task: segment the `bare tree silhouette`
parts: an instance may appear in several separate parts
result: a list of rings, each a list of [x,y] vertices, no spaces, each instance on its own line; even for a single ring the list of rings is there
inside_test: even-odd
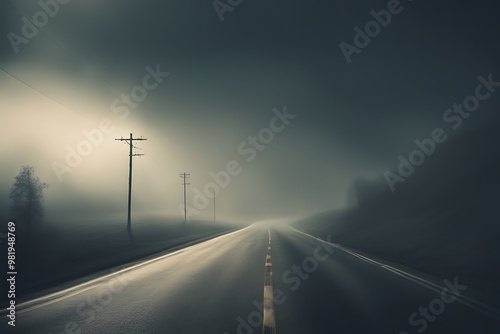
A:
[[[35,220],[43,216],[43,193],[49,184],[41,182],[39,178],[35,174],[34,166],[23,166],[18,174],[15,178],[15,181],[10,191],[11,210],[15,219],[18,219],[21,224],[24,223],[26,228],[30,228]]]

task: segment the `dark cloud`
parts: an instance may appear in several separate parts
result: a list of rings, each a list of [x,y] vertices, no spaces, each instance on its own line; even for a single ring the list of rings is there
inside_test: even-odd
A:
[[[26,152],[8,166],[31,162],[38,165],[51,183],[57,182],[49,164],[54,160],[64,160],[65,146],[78,144],[80,129],[96,125],[102,117],[110,117],[119,128],[106,142],[132,131],[153,138],[143,148],[149,155],[143,160],[156,166],[150,175],[156,179],[166,178],[163,196],[178,191],[177,173],[188,168],[201,188],[208,179],[208,172],[221,168],[231,159],[244,160],[237,152],[237,145],[269,124],[273,109],[285,106],[298,116],[253,163],[244,166],[244,171],[225,192],[226,200],[220,203],[227,216],[249,219],[294,214],[344,206],[348,188],[355,179],[375,176],[394,166],[397,156],[409,148],[416,137],[424,136],[441,123],[442,113],[454,103],[459,103],[475,89],[477,76],[491,74],[500,79],[498,39],[500,30],[493,1],[401,1],[405,9],[348,65],[339,47],[340,42],[353,43],[354,26],[362,27],[372,18],[369,11],[387,8],[387,1],[332,1],[310,0],[243,1],[220,22],[211,1],[118,1],[92,1],[74,0],[59,7],[59,12],[16,56],[6,36],[0,44],[0,66],[73,111],[68,111],[47,100],[42,111],[28,111],[22,122],[29,123],[39,118],[28,115],[42,112],[53,130],[62,134],[58,140],[46,141],[42,135],[37,136],[37,148],[50,147],[45,158]],[[123,122],[110,111],[110,102],[142,81],[146,67],[158,64],[172,75]],[[40,8],[35,1],[2,2],[0,26],[3,35],[21,30],[23,14],[31,18]],[[20,122],[17,111],[31,100],[46,99],[1,72],[0,83],[14,92],[22,91],[18,99],[11,99],[1,108],[11,121]],[[499,122],[497,109],[499,97],[493,96],[468,123],[469,128]],[[84,164],[69,177],[89,181],[97,171]],[[11,146],[23,147],[22,138],[34,131],[19,128]],[[61,198],[65,191],[82,191],[91,197],[92,189],[65,188],[65,183],[55,188]],[[118,174],[110,177],[109,193],[120,194]],[[178,196],[169,195],[168,210],[176,212]],[[87,159],[94,160],[112,146],[101,146]],[[4,124],[4,134],[15,130]],[[103,164],[113,166],[116,161],[103,160]],[[156,198],[151,207],[163,202]],[[8,184],[11,173],[2,182]],[[66,132],[77,132],[74,138]]]

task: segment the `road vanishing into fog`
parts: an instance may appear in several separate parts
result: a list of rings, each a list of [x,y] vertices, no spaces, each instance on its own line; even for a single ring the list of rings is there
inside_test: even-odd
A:
[[[25,303],[19,306],[15,328],[10,327],[6,332],[55,334],[68,333],[163,333],[223,334],[246,333],[263,333],[262,322],[269,324],[267,333],[292,334],[297,333],[306,334],[337,333],[341,334],[472,333],[491,334],[500,332],[500,323],[496,318],[486,315],[487,310],[473,301],[461,297],[467,296],[467,290],[451,278],[448,285],[441,280],[432,281],[424,280],[315,238],[285,226],[270,227],[261,223],[133,266],[60,292]],[[265,282],[271,286],[274,303],[270,302],[267,294],[266,315],[262,315]]]

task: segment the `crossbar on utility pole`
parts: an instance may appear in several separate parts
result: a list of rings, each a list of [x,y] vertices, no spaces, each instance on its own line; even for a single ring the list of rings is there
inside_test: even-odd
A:
[[[138,148],[133,145],[133,141],[140,141],[147,140],[147,139],[140,137],[142,138],[133,138],[133,136],[131,132],[129,138],[125,138],[121,137],[120,139],[114,139],[118,141],[124,141],[128,143],[130,148],[129,155],[129,171],[128,204],[128,212],[127,227],[130,231],[131,227],[131,201],[132,179],[132,157],[135,156],[142,156],[145,154],[133,154],[133,148]]]
[[[181,176],[179,177],[183,178],[183,183],[182,183],[184,187],[184,208],[185,218],[185,222],[187,222],[187,214],[186,197],[186,185],[190,185],[190,183],[187,183],[187,179],[189,179],[190,175],[189,173],[185,173],[185,172],[179,175]]]

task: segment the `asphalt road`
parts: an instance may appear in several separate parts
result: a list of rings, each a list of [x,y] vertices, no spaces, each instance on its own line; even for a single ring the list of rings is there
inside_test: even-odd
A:
[[[7,333],[81,333],[201,333],[205,334],[262,333],[263,318],[274,327],[266,331],[282,334],[339,333],[343,334],[404,333],[467,333],[500,334],[500,320],[487,314],[490,309],[466,298],[472,287],[461,286],[460,278],[449,278],[448,282],[402,271],[319,240],[286,227],[270,227],[271,239],[267,226],[260,224],[151,260],[69,289],[25,303],[17,309],[16,326],[7,328]],[[266,315],[262,315],[265,285],[269,286],[269,279],[272,285],[272,297],[267,287],[266,299],[274,301],[265,307]],[[4,329],[8,319],[2,314]]]

